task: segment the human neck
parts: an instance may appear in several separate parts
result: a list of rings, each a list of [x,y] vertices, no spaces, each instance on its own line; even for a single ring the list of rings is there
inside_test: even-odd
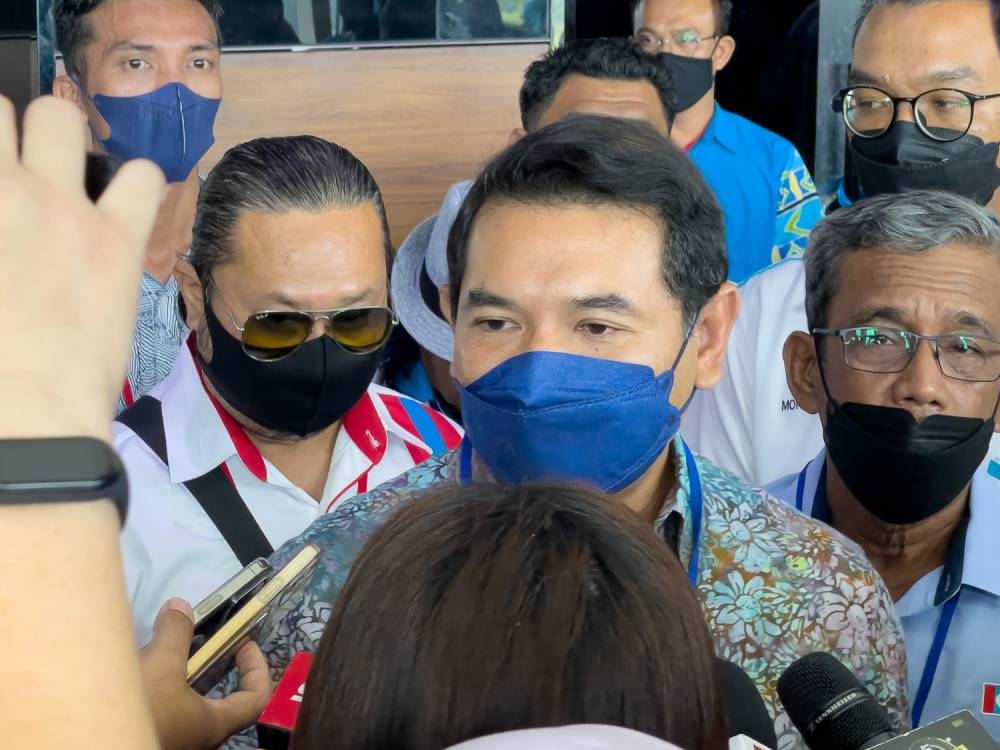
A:
[[[638,515],[644,521],[653,525],[660,513],[666,500],[676,485],[676,468],[672,459],[670,443],[662,454],[640,478],[624,489],[615,494],[615,498]]]
[[[146,250],[144,265],[144,270],[162,283],[166,283],[172,275],[179,256],[187,252],[191,248],[192,233],[200,184],[197,170],[193,170],[184,182],[168,184]]]
[[[264,458],[274,465],[291,482],[306,492],[319,503],[333,499],[323,497],[341,424],[337,422],[321,432],[305,439],[291,441],[276,439],[248,432],[248,436]]]
[[[954,534],[967,513],[969,498],[969,485],[950,504],[929,518],[912,524],[889,524],[876,517],[863,506],[847,488],[829,457],[826,462],[826,488],[832,523],[835,528],[860,545],[885,582],[894,601],[898,601],[920,579],[945,563]]]
[[[685,149],[700,137],[708,127],[715,112],[714,85],[694,106],[676,115],[671,131],[671,141],[681,149]]]

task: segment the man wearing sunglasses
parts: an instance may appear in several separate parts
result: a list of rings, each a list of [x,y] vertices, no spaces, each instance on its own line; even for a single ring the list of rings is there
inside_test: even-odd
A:
[[[858,17],[850,81],[837,97],[829,116],[841,118],[850,139],[848,157],[855,176],[842,186],[831,211],[866,196],[922,189],[943,190],[970,198],[996,212],[1000,211],[997,188],[1000,183],[1000,57],[988,0],[866,0]],[[684,433],[697,451],[755,484],[764,485],[797,470],[823,446],[819,423],[798,407],[786,381],[781,352],[786,339],[793,331],[806,329],[804,263],[792,258],[749,279],[741,289],[742,309],[729,344],[723,378],[714,390],[699,394],[692,403]],[[991,453],[1000,457],[1000,437]]]
[[[457,444],[461,432],[441,414],[372,382],[395,318],[388,306],[389,237],[381,194],[369,170],[348,151],[316,137],[258,139],[230,149],[208,177],[200,195],[191,252],[176,268],[183,313],[192,333],[167,379],[120,416],[114,443],[128,471],[132,503],[123,536],[123,553],[138,643],[145,643],[161,602],[176,595],[196,603],[252,560],[267,554],[325,512]]]
[[[1000,218],[960,196],[934,191],[915,191],[899,196],[886,195],[864,200],[827,218],[814,232],[805,264],[808,331],[795,332],[786,342],[784,354],[788,383],[800,408],[822,423],[825,447],[804,469],[775,483],[769,490],[800,510],[831,525],[861,545],[888,585],[904,627],[914,727],[965,708],[974,711],[994,737],[1000,737],[1000,643],[994,635],[1000,612],[1000,581],[995,573],[995,551],[1000,532],[1000,488],[984,460],[995,432],[1000,383]]]
[[[715,75],[729,64],[735,49],[735,40],[727,33],[733,10],[732,0],[633,0],[635,41],[646,54],[654,55],[671,73],[677,94],[677,114],[671,135],[673,142],[688,152],[718,197],[726,217],[730,280],[738,282],[785,256],[802,254],[810,231],[822,215],[822,207],[811,176],[798,151],[787,140],[719,106],[715,100]]]

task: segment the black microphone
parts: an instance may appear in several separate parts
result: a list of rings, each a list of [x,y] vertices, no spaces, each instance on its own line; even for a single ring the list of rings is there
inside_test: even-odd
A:
[[[767,748],[777,748],[777,739],[772,718],[769,713],[762,697],[752,679],[737,664],[721,659],[717,659],[725,705],[727,736],[733,738],[742,735]]]
[[[777,692],[791,720],[798,729],[810,750],[864,750],[893,738],[896,734],[885,711],[855,676],[832,655],[825,653],[811,653],[797,660],[787,668],[777,682]]]

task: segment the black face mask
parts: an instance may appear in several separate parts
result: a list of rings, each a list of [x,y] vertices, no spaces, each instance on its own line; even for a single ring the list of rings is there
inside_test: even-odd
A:
[[[206,303],[205,314],[213,350],[211,362],[206,362],[199,352],[198,358],[205,374],[221,397],[234,409],[263,428],[284,434],[305,437],[321,431],[341,419],[362,397],[375,375],[382,356],[382,348],[361,355],[345,351],[327,336],[307,342],[285,358],[274,362],[263,362],[252,359],[243,350],[241,342],[228,333],[215,315],[210,304]]]
[[[848,151],[857,175],[861,196],[851,196],[857,199],[885,193],[900,193],[914,190],[935,189],[958,194],[984,206],[991,200],[1000,183],[1000,169],[996,167],[1000,142],[984,143],[980,138],[967,134],[952,142],[936,141],[923,134],[914,122],[896,121],[886,133],[876,138],[866,139],[855,136],[850,139]]]
[[[887,524],[911,524],[929,518],[951,503],[968,483],[987,454],[994,431],[994,421],[935,414],[918,423],[909,410],[856,403],[838,404],[828,396],[825,440],[829,456],[848,489],[867,510]]]
[[[680,56],[670,53],[659,53],[658,58],[672,76],[676,98],[677,112],[683,112],[695,105],[711,88],[714,82],[713,62],[711,58],[691,58]]]

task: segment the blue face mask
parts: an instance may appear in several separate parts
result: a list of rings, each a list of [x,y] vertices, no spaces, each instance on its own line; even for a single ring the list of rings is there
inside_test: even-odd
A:
[[[675,369],[687,346],[687,338],[670,370],[657,377],[651,367],[557,352],[529,352],[505,361],[466,387],[459,384],[463,423],[472,446],[500,482],[511,485],[537,480],[567,480],[585,482],[612,494],[629,486],[647,471],[679,429],[683,409],[670,404]]]
[[[99,94],[89,97],[111,130],[110,138],[99,142],[107,152],[124,160],[139,158],[151,160],[162,169],[168,182],[180,182],[185,180],[214,142],[214,124],[221,100],[202,97],[182,84],[174,82],[142,95],[130,97],[115,97]],[[80,90],[86,92],[78,83]]]

